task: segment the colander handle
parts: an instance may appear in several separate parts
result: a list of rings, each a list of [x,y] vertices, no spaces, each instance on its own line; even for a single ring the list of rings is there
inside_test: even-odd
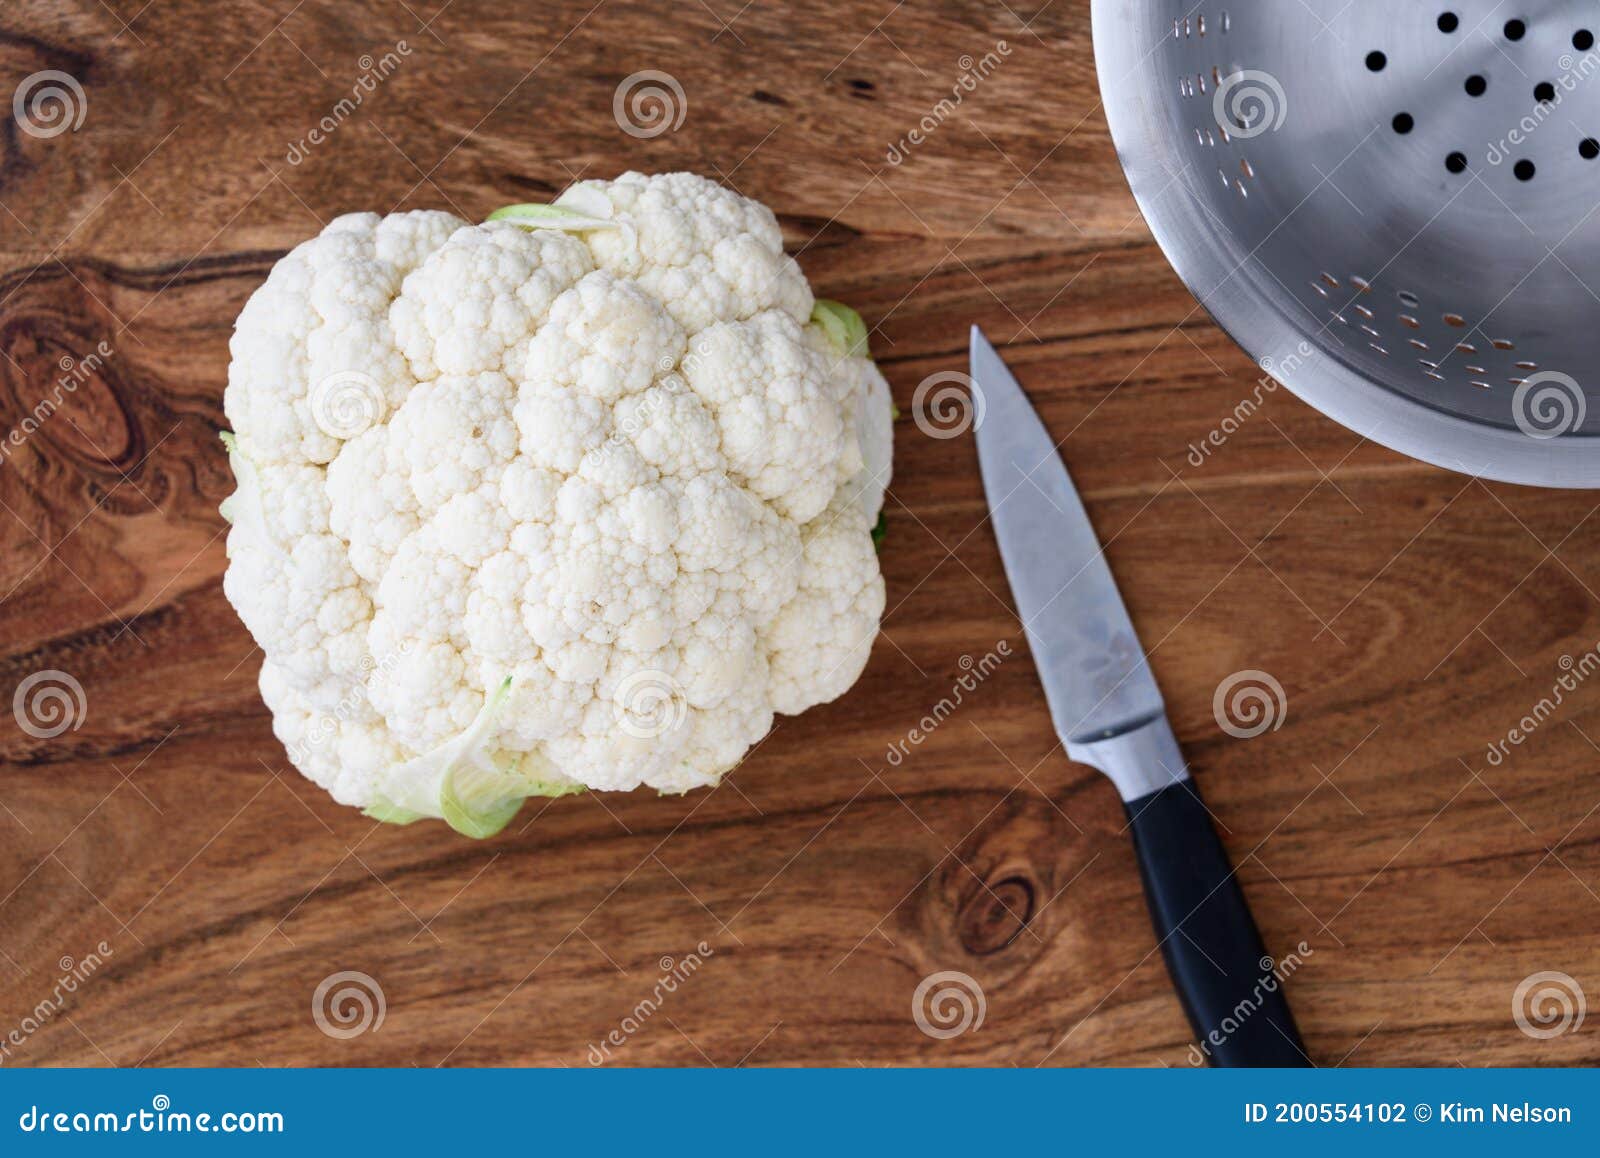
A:
[[[1311,1065],[1283,991],[1283,981],[1310,949],[1275,960],[1267,952],[1225,851],[1193,781],[1185,780],[1128,802],[1126,806],[1149,907],[1164,958],[1196,1039],[1194,1062],[1223,1067],[1305,1067]]]

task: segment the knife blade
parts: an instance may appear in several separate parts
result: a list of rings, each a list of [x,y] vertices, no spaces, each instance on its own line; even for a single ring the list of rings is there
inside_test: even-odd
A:
[[[981,474],[1005,570],[1044,690],[1057,734],[1074,759],[1099,767],[1091,749],[1101,742],[1134,733],[1165,716],[1164,703],[1095,531],[1055,444],[1016,379],[977,326],[971,332],[971,376],[981,397],[982,417],[976,432]],[[1175,745],[1122,775],[1121,761],[1106,770],[1128,801],[1188,775]]]
[[[970,358],[980,468],[1002,561],[1058,733],[1070,758],[1104,771],[1122,796],[1158,944],[1204,1058],[1216,1066],[1302,1066],[1310,1065],[1272,957],[1268,957],[1233,868],[1184,762],[1149,665],[1086,510],[1048,432],[1021,387],[979,328],[972,327]]]

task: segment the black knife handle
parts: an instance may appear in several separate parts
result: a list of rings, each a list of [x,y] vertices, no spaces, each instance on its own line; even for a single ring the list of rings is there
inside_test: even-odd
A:
[[[1160,948],[1195,1036],[1198,1055],[1218,1067],[1305,1067],[1311,1065],[1283,992],[1283,979],[1279,964],[1269,957],[1223,846],[1192,781],[1184,780],[1128,802],[1126,808],[1146,894]]]

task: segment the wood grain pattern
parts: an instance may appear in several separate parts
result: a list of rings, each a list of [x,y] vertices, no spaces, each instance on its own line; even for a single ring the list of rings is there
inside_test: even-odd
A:
[[[818,292],[859,306],[903,412],[926,375],[964,367],[966,326],[978,321],[1007,349],[1080,483],[1270,946],[1310,950],[1289,991],[1318,1063],[1548,1064],[1600,1062],[1593,1029],[1535,1041],[1512,1021],[1512,990],[1532,972],[1559,969],[1600,995],[1600,719],[1585,687],[1497,767],[1484,754],[1600,636],[1594,497],[1472,483],[1366,445],[1279,390],[1201,467],[1186,456],[1255,386],[1258,371],[1198,310],[1154,246],[1127,193],[1099,111],[1084,1],[657,5],[640,0],[487,1],[11,4],[0,17],[0,64],[9,87],[43,68],[71,73],[89,100],[84,127],[50,139],[0,129],[0,431],[15,430],[63,371],[104,340],[115,352],[0,468],[0,694],[41,669],[69,671],[86,689],[82,726],[50,740],[0,725],[0,1038],[49,995],[62,964],[109,945],[105,964],[6,1064],[581,1064],[654,987],[662,959],[709,947],[701,970],[614,1052],[623,1064],[1185,1064],[1189,1037],[1153,943],[1113,791],[1057,748],[988,530],[970,438],[932,439],[901,423],[885,553],[891,607],[866,676],[846,699],[781,724],[721,789],[680,799],[576,796],[528,811],[501,838],[475,845],[434,827],[383,829],[333,804],[289,769],[253,685],[259,656],[220,592],[226,465],[217,442],[231,319],[277,257],[339,211],[450,205],[469,217],[624,168],[701,170],[773,205]],[[1241,668],[1271,671],[1289,697],[1286,725],[1247,742],[1223,735],[1210,710],[1218,683]],[[381,982],[388,1010],[378,1031],[336,1041],[312,1022],[312,991],[335,970],[361,970]],[[611,112],[618,83],[643,68],[671,73],[688,99],[683,127],[650,140],[622,133]],[[981,1030],[935,1041],[912,1021],[913,989],[940,969],[970,973],[987,1000]],[[298,165],[284,156],[361,76],[360,57],[403,41],[404,63]],[[1019,651],[898,765],[886,753],[1000,640]],[[1012,54],[898,167],[883,156],[1000,39]]]

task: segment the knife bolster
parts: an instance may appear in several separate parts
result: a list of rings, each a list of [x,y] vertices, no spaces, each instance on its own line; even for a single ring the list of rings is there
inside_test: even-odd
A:
[[[1096,768],[1112,780],[1124,802],[1130,802],[1190,778],[1187,767],[1166,715],[1159,715],[1139,727],[1102,739],[1085,742],[1066,742],[1066,752],[1070,759]]]

